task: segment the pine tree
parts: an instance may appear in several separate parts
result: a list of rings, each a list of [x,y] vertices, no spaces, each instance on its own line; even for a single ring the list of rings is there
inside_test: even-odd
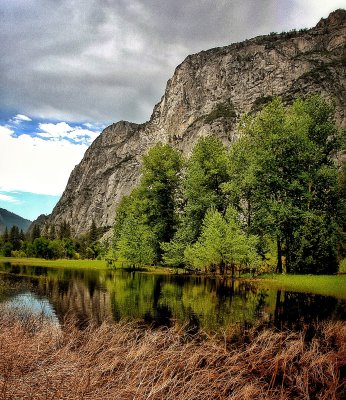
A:
[[[19,237],[21,241],[24,241],[25,239],[25,235],[23,229],[21,229],[20,232]]]
[[[20,248],[20,234],[18,226],[12,226],[12,228],[10,230],[9,237],[9,241],[12,245],[13,250],[19,250]]]
[[[63,220],[59,227],[59,238],[60,240],[65,239],[70,239],[71,237],[71,228],[70,223],[65,220]]]
[[[3,239],[5,243],[9,241],[9,235],[8,228],[6,225],[4,234]]]
[[[56,234],[55,225],[53,224],[51,224],[49,230],[49,239],[52,240],[56,239]]]
[[[89,239],[90,243],[96,242],[98,238],[98,230],[94,219],[93,218],[92,223],[89,232]]]
[[[41,235],[40,226],[38,224],[34,224],[31,236],[32,243],[37,237],[38,239]]]

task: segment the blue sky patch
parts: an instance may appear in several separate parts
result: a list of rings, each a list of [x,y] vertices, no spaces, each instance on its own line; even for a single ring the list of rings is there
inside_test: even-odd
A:
[[[38,194],[34,193],[24,192],[0,192],[0,207],[5,209],[32,221],[36,219],[39,215],[44,214],[50,214],[60,197],[61,196],[55,196]]]
[[[50,213],[66,187],[68,179],[72,170],[81,160],[86,150],[101,132],[104,126],[95,123],[81,122],[70,122],[36,118],[23,114],[17,114],[9,118],[0,120],[0,207],[7,209],[27,219],[35,219],[38,215]]]

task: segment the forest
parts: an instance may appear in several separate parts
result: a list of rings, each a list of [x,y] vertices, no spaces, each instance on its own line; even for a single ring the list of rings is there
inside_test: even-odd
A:
[[[123,199],[117,210],[113,246],[115,259],[136,266],[161,263],[174,268],[186,266],[197,271],[228,273],[233,274],[250,270],[308,274],[331,274],[338,271],[338,266],[345,257],[345,214],[346,166],[337,160],[340,150],[345,147],[345,132],[337,128],[334,119],[334,105],[318,96],[312,96],[304,100],[298,98],[291,106],[285,106],[281,98],[275,98],[255,115],[245,115],[239,123],[237,140],[229,149],[215,136],[200,138],[188,159],[184,159],[180,152],[165,144],[159,143],[144,156],[141,181],[129,196]]]
[[[334,120],[334,104],[314,95],[304,100],[299,98],[287,107],[280,98],[275,98],[257,113],[243,116],[239,122],[237,140],[228,148],[215,136],[201,137],[188,157],[184,157],[180,151],[167,144],[158,143],[144,156],[140,183],[129,196],[125,196],[117,208],[112,238],[108,243],[100,240],[101,233],[93,220],[89,233],[74,239],[69,224],[63,221],[58,228],[49,225],[43,229],[36,225],[28,237],[14,227],[0,238],[0,250],[3,256],[56,258],[106,258],[131,267],[142,267],[146,265],[163,265],[174,269],[183,268],[197,272],[229,274],[248,272],[268,272],[310,274],[333,274],[345,268],[346,164],[340,161],[341,150],[346,148],[345,131],[337,127]]]
[[[34,224],[31,231],[25,233],[16,226],[13,226],[9,229],[6,228],[4,234],[0,236],[0,254],[6,257],[13,257],[18,258],[29,257],[49,259],[73,259],[77,260],[82,259],[101,259],[106,257],[107,245],[99,240],[101,233],[99,227],[98,229],[94,220],[89,230],[86,234],[78,237],[73,237],[70,224],[63,220],[56,229],[53,224],[46,224],[40,227],[38,224]]]

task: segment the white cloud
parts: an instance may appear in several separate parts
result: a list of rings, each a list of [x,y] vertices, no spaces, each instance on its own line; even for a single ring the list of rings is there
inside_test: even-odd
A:
[[[23,122],[28,122],[32,121],[32,119],[25,115],[21,114],[17,114],[17,115],[9,120],[9,124],[10,123],[17,125],[21,124]]]
[[[14,132],[13,130],[8,127],[4,126],[0,126],[0,138],[4,139],[4,138],[8,137],[7,138],[11,137],[11,136]]]
[[[32,119],[25,115],[21,114],[17,114],[14,118],[15,120],[22,121],[32,121]]]
[[[2,201],[12,203],[19,203],[21,202],[17,199],[15,197],[3,194],[0,193],[0,201]]]
[[[69,132],[73,131],[73,129],[70,125],[65,122],[60,122],[56,124],[50,123],[41,123],[39,124],[39,128],[42,132],[38,133],[43,137],[52,137],[50,138],[58,137],[62,137],[67,136]]]
[[[21,191],[52,195],[60,195],[65,188],[69,176],[75,165],[79,163],[88,146],[85,144],[72,144],[69,140],[63,139],[56,141],[47,140],[37,137],[32,137],[26,134],[21,135],[17,137],[12,137],[12,130],[4,126],[0,126],[0,145],[1,149],[0,166],[0,190],[5,192],[16,191]]]
[[[75,127],[71,127],[70,125],[65,122],[60,122],[55,124],[53,123],[40,123],[38,128],[42,131],[37,133],[40,137],[54,140],[55,139],[61,139],[66,138],[74,141],[78,143],[90,144],[100,133],[89,129],[85,129],[79,126]],[[88,125],[92,127],[89,123]],[[85,126],[88,124],[84,124]]]

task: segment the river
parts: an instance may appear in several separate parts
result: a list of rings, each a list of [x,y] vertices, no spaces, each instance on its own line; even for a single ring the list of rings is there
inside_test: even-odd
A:
[[[22,265],[18,266],[0,262],[0,302],[7,307],[28,309],[48,316],[60,322],[69,315],[73,316],[81,326],[91,321],[99,324],[106,320],[139,320],[155,326],[169,326],[177,321],[192,330],[221,331],[233,325],[269,324],[278,328],[299,329],[308,324],[325,320],[346,320],[346,301],[335,297],[286,291],[260,286],[251,281],[224,279],[217,277],[154,274],[136,271],[132,272],[121,270],[97,270],[37,267]]]

